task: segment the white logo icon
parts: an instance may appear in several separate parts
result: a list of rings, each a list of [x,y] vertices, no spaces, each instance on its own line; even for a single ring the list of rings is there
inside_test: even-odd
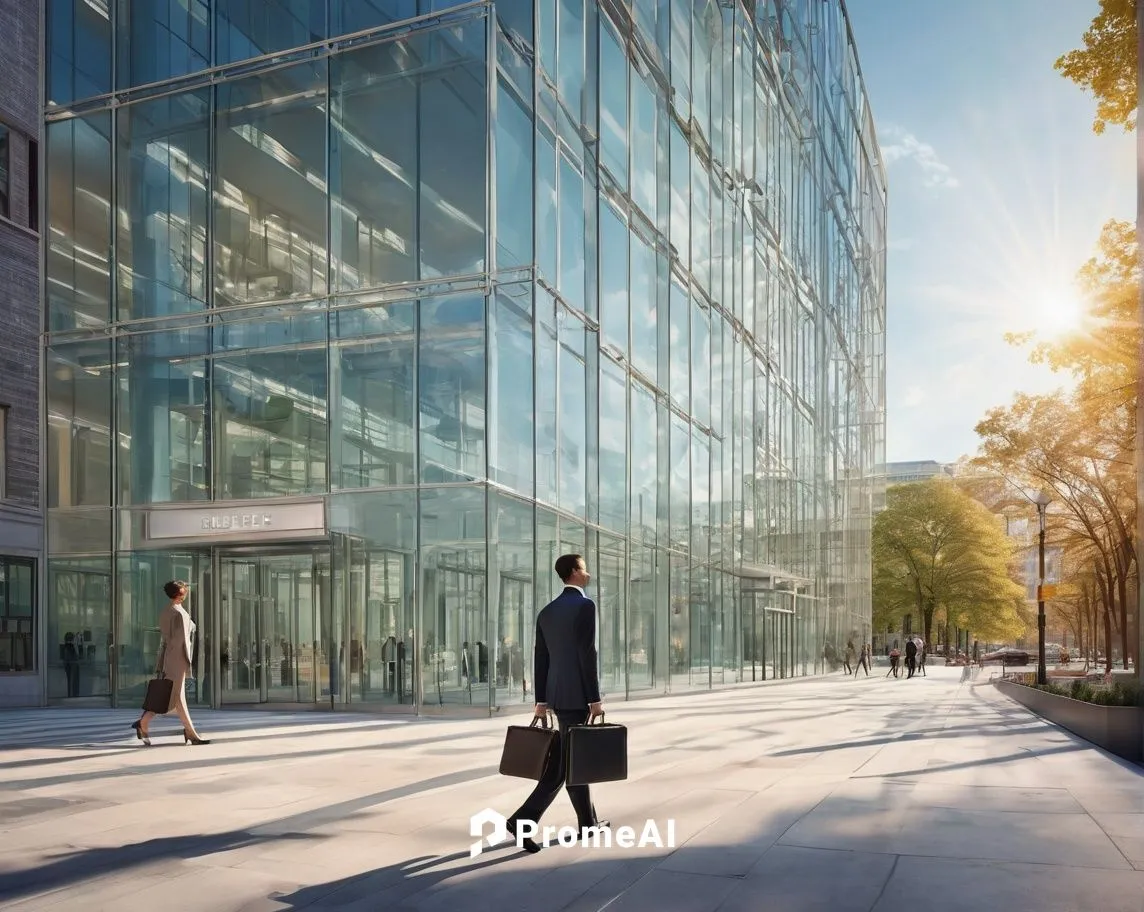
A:
[[[509,837],[506,818],[494,810],[486,808],[470,818],[470,836],[482,837],[470,845],[470,857],[474,858],[480,855],[486,843],[491,848]],[[486,824],[491,824],[493,828],[487,839],[483,835]]]

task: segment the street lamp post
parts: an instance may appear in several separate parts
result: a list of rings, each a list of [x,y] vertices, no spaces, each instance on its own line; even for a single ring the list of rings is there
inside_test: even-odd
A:
[[[1044,686],[1047,682],[1045,647],[1045,639],[1046,623],[1044,593],[1045,577],[1045,553],[1046,509],[1051,499],[1045,492],[1041,490],[1034,501],[1037,507],[1039,523],[1039,582],[1037,591],[1038,611],[1038,650],[1037,683]]]

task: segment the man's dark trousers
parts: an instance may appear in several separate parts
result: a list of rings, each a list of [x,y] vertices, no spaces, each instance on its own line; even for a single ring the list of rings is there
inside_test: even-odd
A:
[[[549,766],[543,777],[517,812],[512,815],[513,820],[527,820],[537,823],[559,793],[561,787],[565,785],[567,762],[568,729],[574,725],[585,724],[590,716],[588,710],[559,710],[554,710],[558,720],[560,732],[557,756]],[[566,789],[577,816],[579,827],[596,825],[596,817],[590,796],[589,785],[567,785]]]

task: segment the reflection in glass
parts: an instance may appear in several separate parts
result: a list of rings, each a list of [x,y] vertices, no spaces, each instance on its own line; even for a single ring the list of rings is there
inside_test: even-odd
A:
[[[331,254],[336,288],[351,290],[416,279],[418,266],[416,218],[417,206],[417,116],[418,68],[405,71],[403,60],[428,58],[432,41],[430,35],[411,35],[396,41],[364,47],[335,56],[330,64],[332,116],[331,121]]]
[[[416,382],[415,303],[404,302],[373,308],[336,311],[331,318],[336,340],[331,350],[331,379],[336,392],[331,397],[332,425],[332,486],[346,488],[412,484],[416,482],[415,460]]]
[[[417,622],[414,602],[417,531],[417,493],[411,490],[334,496],[331,500],[330,520],[334,529],[334,619],[345,617],[348,625],[337,633],[340,675],[347,685],[343,690],[346,702],[412,705],[417,698],[418,670],[415,647]]]
[[[624,539],[599,533],[595,563],[588,568],[593,572],[592,589],[589,593],[597,605],[597,627],[599,680],[604,699],[616,699],[626,695],[627,637],[626,633],[627,613],[626,589],[627,585],[627,566],[626,543]]]
[[[489,705],[491,698],[490,660],[493,656],[487,641],[488,604],[486,590],[486,499],[482,489],[456,488],[437,490],[429,488],[420,491],[420,533],[422,578],[420,630],[421,642],[416,647],[424,705],[463,704]]]
[[[630,440],[631,456],[631,525],[633,538],[655,542],[657,529],[659,477],[658,468],[658,418],[654,395],[643,384],[633,379],[631,389]]]
[[[106,323],[109,319],[111,286],[111,153],[110,114],[102,113],[47,124],[47,144],[48,241],[46,265],[46,288],[49,328],[57,331],[93,327]]]
[[[622,354],[627,354],[629,331],[629,251],[628,228],[614,208],[602,200],[600,206],[600,294],[601,328],[604,343],[617,347]]]
[[[214,359],[212,372],[217,498],[238,499],[318,493],[327,490],[327,348],[299,346],[290,350],[238,352]]]
[[[214,241],[216,302],[218,306],[321,295],[326,292],[326,65],[324,61],[297,65],[219,85],[216,119],[216,166],[214,190],[215,232]]]
[[[95,341],[56,346],[48,350],[46,370],[47,438],[46,464],[48,507],[111,505],[112,354],[110,341]]]
[[[431,51],[420,84],[418,112],[419,122],[419,241],[422,278],[478,273],[485,269],[488,118],[485,28],[484,19],[476,19],[430,33]]]
[[[535,367],[536,423],[536,496],[538,500],[553,504],[557,503],[557,343],[556,327],[551,315],[553,298],[546,292],[540,289],[537,294],[537,318],[535,323],[536,343]],[[548,314],[545,319],[545,308]]]
[[[111,92],[112,40],[109,0],[46,0],[47,50],[47,81],[45,101],[49,104],[61,105]]]
[[[207,454],[209,435],[206,399],[209,333],[206,328],[122,337],[119,343],[118,402],[120,435],[119,478],[119,504],[202,500],[209,496],[210,475]]]
[[[210,149],[209,136],[209,93],[201,91],[169,96],[121,108],[117,121],[117,270],[119,319],[159,317],[203,309],[207,303],[207,222]]]
[[[202,70],[210,65],[210,23],[209,0],[153,0],[146,2],[120,2],[116,25],[117,39],[117,81],[120,89],[144,85]]]
[[[485,477],[485,298],[475,295],[457,295],[422,301],[420,305],[421,330],[418,360],[422,481],[428,483],[473,480]]]
[[[418,0],[338,0],[329,4],[330,10],[332,36],[339,36],[411,18],[418,14]]]
[[[497,177],[497,268],[531,263],[533,249],[533,206],[531,197],[533,178],[533,145],[532,120],[527,109],[502,79],[499,84],[497,103],[497,131],[496,135]]]
[[[558,250],[556,163],[555,140],[542,125],[537,129],[536,144],[536,181],[535,198],[536,261],[541,276],[551,284],[558,282],[557,266]]]
[[[533,340],[531,305],[531,288],[527,286],[502,286],[494,300],[492,331],[489,350],[495,378],[495,446],[490,455],[490,479],[528,496],[533,494],[534,463]]]
[[[218,63],[229,63],[306,45],[325,37],[326,1],[319,0],[214,0],[217,56]]]
[[[111,589],[112,561],[110,556],[84,559],[53,558],[48,562],[46,603],[47,625],[47,686],[49,699],[60,699],[110,696],[112,689],[113,645],[112,630],[112,594]]]
[[[622,189],[627,189],[629,176],[628,121],[628,94],[626,90],[629,70],[628,58],[620,39],[615,33],[609,21],[605,19],[600,22],[600,83],[606,88],[601,93],[600,118],[600,133],[601,163],[612,175]]]
[[[583,357],[584,332],[582,323],[568,315],[561,330],[561,343],[559,351],[559,452],[560,506],[578,516],[584,516],[586,509],[586,388],[585,365]]]
[[[501,495],[490,495],[490,518],[494,528],[490,537],[491,554],[495,555],[495,574],[492,580],[492,602],[497,608],[492,617],[496,625],[492,639],[495,645],[491,658],[490,674],[495,682],[497,704],[527,702],[527,687],[533,671],[533,643],[536,611],[534,607],[534,509],[532,505]]]
[[[599,425],[599,517],[601,526],[622,531],[626,530],[628,500],[626,480],[628,476],[627,449],[627,373],[617,364],[606,357],[601,359]]]
[[[560,169],[559,183],[560,211],[560,290],[563,297],[572,306],[583,310],[585,306],[585,211],[583,178],[579,170],[564,153],[559,155]]]
[[[657,268],[655,249],[634,230],[631,234],[630,289],[632,364],[654,382],[658,380],[659,353],[658,341]]]

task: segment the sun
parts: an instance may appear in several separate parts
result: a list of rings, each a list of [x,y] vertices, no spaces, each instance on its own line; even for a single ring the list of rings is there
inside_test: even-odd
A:
[[[1074,295],[1063,289],[1043,292],[1034,305],[1037,334],[1056,338],[1074,333],[1080,329],[1083,322],[1085,311],[1081,301]]]

